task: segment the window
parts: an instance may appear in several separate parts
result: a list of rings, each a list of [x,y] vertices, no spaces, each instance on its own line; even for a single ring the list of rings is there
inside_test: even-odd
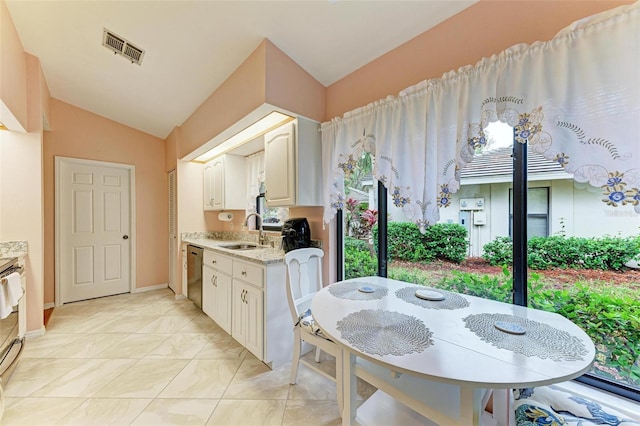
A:
[[[283,223],[289,216],[289,209],[285,208],[267,207],[265,202],[264,181],[262,184],[262,191],[256,198],[256,211],[263,219],[263,230],[280,231],[282,228]]]
[[[376,195],[377,183],[372,176],[373,165],[372,161],[373,157],[366,151],[359,159],[351,175],[345,179],[345,188],[346,198],[344,213],[344,243],[345,247],[344,274],[346,279],[377,275],[377,261],[374,242],[373,228],[377,223],[377,215],[378,211]]]
[[[527,238],[538,237],[545,237],[549,236],[549,188],[542,187],[536,188],[528,188],[527,193],[527,205],[528,209],[527,220]],[[512,238],[513,222],[513,189],[509,189],[509,216],[510,220],[509,235]]]

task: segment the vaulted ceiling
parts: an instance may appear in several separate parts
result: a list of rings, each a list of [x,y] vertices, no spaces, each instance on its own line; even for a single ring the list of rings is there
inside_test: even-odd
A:
[[[204,1],[179,0],[79,1],[51,0],[45,1],[5,0],[25,51],[39,58],[52,97],[164,139],[175,126],[182,124],[209,95],[239,66],[264,38],[269,39],[321,83],[327,86],[464,9],[476,1],[394,1],[330,1],[308,0],[284,1]],[[145,51],[140,66],[102,46],[103,32],[106,28]]]

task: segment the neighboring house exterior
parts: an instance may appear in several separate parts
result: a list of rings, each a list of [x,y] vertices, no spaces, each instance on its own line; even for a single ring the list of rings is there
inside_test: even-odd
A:
[[[640,216],[633,212],[632,206],[614,208],[604,203],[601,189],[574,182],[572,176],[564,171],[559,165],[529,150],[528,155],[528,237],[563,234],[567,236],[590,237],[636,235],[640,233]],[[440,223],[460,223],[467,227],[469,234],[469,256],[477,257],[482,255],[484,245],[499,236],[511,236],[511,216],[510,203],[513,175],[512,147],[507,147],[477,154],[472,162],[461,171],[461,189],[453,196],[450,207],[440,210]],[[402,212],[389,206],[393,220],[404,220]]]

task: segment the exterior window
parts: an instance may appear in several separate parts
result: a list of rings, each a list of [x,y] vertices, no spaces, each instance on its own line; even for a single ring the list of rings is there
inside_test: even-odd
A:
[[[536,188],[529,188],[527,191],[527,205],[528,209],[527,226],[527,238],[538,237],[545,237],[549,236],[549,188],[545,187],[540,187]],[[509,215],[510,221],[509,232],[509,236],[512,237],[513,223],[513,188],[509,192],[510,208]]]
[[[264,192],[261,192],[256,199],[256,210],[263,218],[263,229],[273,231],[281,231],[283,223],[289,216],[289,209],[287,208],[267,207],[265,201],[265,196]],[[264,186],[263,182],[262,186]]]

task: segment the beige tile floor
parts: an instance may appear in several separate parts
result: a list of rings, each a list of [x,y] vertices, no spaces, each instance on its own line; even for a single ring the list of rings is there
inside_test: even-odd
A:
[[[5,388],[5,412],[1,424],[6,426],[73,425],[212,425],[244,426],[271,425],[340,425],[334,383],[301,365],[297,385],[288,384],[290,363],[271,370],[249,353],[188,300],[176,301],[172,292],[166,289],[144,293],[122,295],[69,304],[55,309],[43,337],[28,340],[22,358]],[[570,390],[609,405],[635,418],[638,412],[636,404],[569,381]],[[371,395],[376,389],[360,381],[357,390],[362,401]],[[335,367],[326,356],[321,365],[331,371]]]
[[[5,410],[2,425],[233,425],[340,425],[334,383],[301,364],[297,385],[288,384],[290,364],[271,370],[249,353],[188,300],[176,301],[172,292],[167,289],[150,292],[115,296],[69,304],[55,309],[43,337],[28,340],[21,360],[5,388]],[[361,383],[358,391],[364,398],[368,397],[375,389]],[[322,362],[331,369],[330,359]]]

